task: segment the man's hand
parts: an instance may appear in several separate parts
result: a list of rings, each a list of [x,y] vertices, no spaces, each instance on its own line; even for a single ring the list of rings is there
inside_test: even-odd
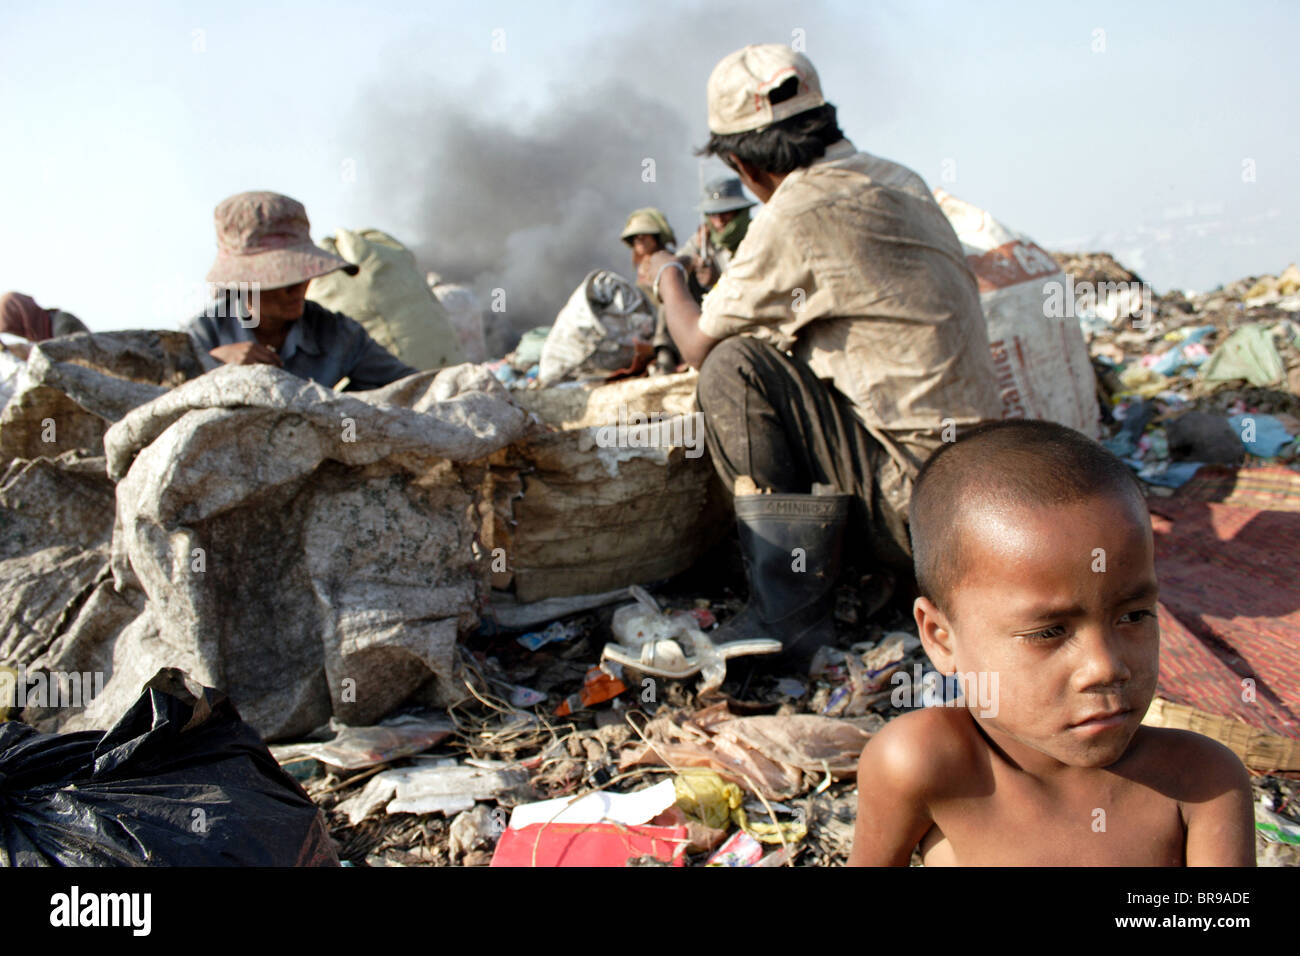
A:
[[[283,367],[283,362],[278,354],[269,348],[257,342],[239,342],[221,346],[210,350],[209,354],[223,363],[233,365],[268,364]]]
[[[704,289],[710,289],[717,281],[720,274],[712,257],[709,253],[708,232],[708,224],[701,224],[697,232],[695,246],[699,253],[690,258],[689,266],[692,270],[698,284]]]
[[[692,264],[695,277],[700,286],[704,289],[710,289],[718,281],[719,273],[711,259],[696,258]]]
[[[660,250],[641,259],[637,265],[637,282],[651,288],[662,267],[678,261],[674,255],[664,250]]]
[[[700,309],[691,295],[683,268],[673,268],[682,263],[673,255],[662,250],[647,258],[638,266],[638,284],[651,287],[663,269],[659,284],[659,297],[664,309],[670,336],[684,361],[698,369],[711,349],[718,341],[699,330]]]

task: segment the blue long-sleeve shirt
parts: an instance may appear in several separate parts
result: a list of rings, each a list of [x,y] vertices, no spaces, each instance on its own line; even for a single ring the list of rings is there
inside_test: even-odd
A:
[[[302,318],[293,323],[283,345],[278,352],[285,370],[331,388],[345,377],[349,379],[348,390],[363,390],[381,387],[418,371],[399,360],[371,338],[360,324],[348,316],[328,310],[314,301],[307,300]],[[184,326],[201,358],[208,359],[210,349],[239,342],[256,342],[253,329],[245,327],[229,309],[210,309],[222,315],[202,314]]]

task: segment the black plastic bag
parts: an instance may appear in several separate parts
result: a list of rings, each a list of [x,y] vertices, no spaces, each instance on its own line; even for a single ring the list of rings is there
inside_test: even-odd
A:
[[[191,683],[180,669],[163,669],[146,685],[144,693],[111,730],[43,735],[27,724],[0,723],[0,866],[260,866],[337,865],[338,860],[322,814],[298,784],[280,768],[257,733],[241,720],[233,704],[220,692]]]

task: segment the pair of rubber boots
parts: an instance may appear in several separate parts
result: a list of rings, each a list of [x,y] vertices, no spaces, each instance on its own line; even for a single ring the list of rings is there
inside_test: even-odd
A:
[[[749,601],[742,611],[711,635],[716,643],[755,639],[775,639],[784,646],[781,654],[737,660],[732,677],[744,680],[761,672],[805,674],[817,648],[834,642],[835,587],[841,570],[843,541],[852,496],[844,494],[761,494],[736,497],[735,503],[739,540],[749,585]]]

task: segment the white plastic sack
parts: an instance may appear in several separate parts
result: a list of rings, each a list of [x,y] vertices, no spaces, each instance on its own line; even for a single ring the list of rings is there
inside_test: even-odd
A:
[[[1052,256],[1027,237],[1013,233],[981,209],[936,188],[935,197],[956,232],[979,285],[994,368],[1003,405],[1002,417],[1051,420],[1096,438],[1098,415],[1094,376],[1083,335],[1072,308],[1059,308],[1065,298],[1066,277]]]
[[[334,237],[327,237],[318,244],[361,268],[357,276],[347,276],[342,270],[312,280],[307,297],[328,309],[345,314],[360,323],[377,342],[407,364],[419,370],[432,370],[459,364],[466,360],[446,311],[426,283],[412,253],[394,238],[374,228],[355,231],[339,229]]]
[[[606,379],[617,372],[631,369],[640,355],[649,356],[657,319],[644,295],[635,284],[611,271],[597,270],[588,275],[560,311],[542,349],[539,367],[539,381],[543,387],[564,380]]]
[[[429,272],[426,277],[430,289],[448,314],[449,320],[457,336],[465,361],[479,363],[486,361],[489,357],[486,343],[483,310],[478,298],[470,287],[444,281],[437,273]]]

